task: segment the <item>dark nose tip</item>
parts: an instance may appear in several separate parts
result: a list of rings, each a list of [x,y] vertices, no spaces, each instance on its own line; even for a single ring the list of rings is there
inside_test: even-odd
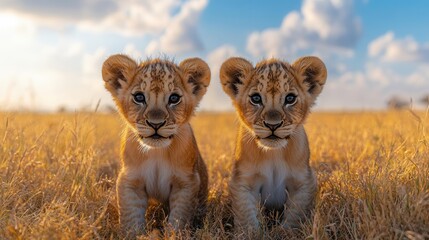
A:
[[[278,128],[283,124],[283,121],[282,121],[278,123],[273,124],[269,123],[268,123],[264,121],[265,122],[263,122],[266,127],[267,127],[272,131],[274,131]]]
[[[146,119],[146,123],[151,127],[156,130],[157,130],[163,126],[165,125],[166,121],[160,122],[158,123],[150,122],[147,120]]]

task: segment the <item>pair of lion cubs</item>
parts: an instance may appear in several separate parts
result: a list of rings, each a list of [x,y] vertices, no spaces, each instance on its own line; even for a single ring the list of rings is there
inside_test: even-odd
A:
[[[208,176],[206,166],[199,152],[189,121],[197,105],[205,93],[210,81],[210,69],[204,61],[198,58],[186,59],[178,65],[168,60],[154,59],[138,63],[124,55],[112,55],[103,64],[102,74],[107,90],[111,93],[121,115],[126,123],[121,149],[122,168],[117,181],[117,193],[121,227],[133,233],[145,232],[145,213],[148,206],[148,198],[154,198],[169,207],[168,224],[176,230],[183,229],[193,217],[197,206],[204,206],[208,191]],[[257,229],[260,224],[257,217],[259,203],[270,210],[284,210],[285,214],[283,222],[284,227],[296,227],[311,207],[316,191],[316,179],[309,165],[309,146],[303,123],[326,81],[327,71],[323,62],[318,57],[303,57],[291,64],[275,59],[265,60],[254,66],[245,59],[234,57],[224,62],[220,70],[220,79],[224,90],[231,98],[241,120],[238,132],[235,155],[235,163],[229,188],[234,216],[234,226],[243,229]]]

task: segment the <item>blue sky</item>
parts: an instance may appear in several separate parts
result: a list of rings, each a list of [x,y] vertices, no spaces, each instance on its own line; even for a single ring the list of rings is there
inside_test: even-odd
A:
[[[4,110],[22,109],[29,110],[54,110],[63,105],[71,110],[83,107],[94,107],[101,98],[101,106],[113,105],[110,97],[103,87],[100,71],[102,62],[111,54],[126,53],[137,59],[165,54],[173,57],[178,62],[188,57],[197,56],[208,62],[212,71],[212,81],[207,94],[200,105],[201,110],[232,110],[230,101],[221,89],[218,77],[219,68],[223,61],[232,56],[242,56],[255,63],[264,58],[275,57],[291,62],[303,55],[315,55],[323,59],[328,68],[328,82],[315,107],[318,110],[344,110],[379,109],[384,108],[388,99],[395,95],[407,101],[412,99],[414,106],[419,107],[418,100],[429,91],[429,15],[425,14],[429,6],[429,1],[373,0],[293,0],[289,1],[201,0],[87,0],[65,1],[33,0],[5,0],[0,3],[0,65],[0,108]]]

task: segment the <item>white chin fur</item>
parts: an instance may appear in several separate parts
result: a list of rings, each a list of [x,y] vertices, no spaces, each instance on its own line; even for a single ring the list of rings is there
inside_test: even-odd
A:
[[[167,147],[171,144],[172,140],[173,139],[168,138],[162,139],[156,139],[144,138],[146,139],[142,140],[139,141],[142,146],[145,150],[149,150],[152,148],[163,148]]]
[[[287,139],[279,139],[275,140],[267,139],[259,139],[257,142],[259,146],[260,147],[266,150],[283,148],[286,147],[288,142]]]

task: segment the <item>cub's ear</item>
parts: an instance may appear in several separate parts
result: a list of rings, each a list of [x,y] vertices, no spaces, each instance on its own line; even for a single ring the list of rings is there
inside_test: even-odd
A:
[[[118,55],[113,55],[108,58],[103,64],[102,71],[102,77],[105,83],[105,87],[113,96],[117,96],[118,92],[125,87],[126,87],[129,82],[134,76],[136,72],[138,66],[136,62],[127,56],[120,54],[116,54]]]
[[[308,56],[306,57],[302,57],[297,60],[292,64],[292,68],[298,73],[302,82],[308,93],[312,96],[313,102],[321,92],[326,81],[327,77],[327,70],[324,63],[319,58],[312,56]]]
[[[183,74],[185,82],[189,87],[197,100],[199,102],[206,92],[208,87],[210,83],[211,75],[210,69],[206,62],[205,62],[199,58],[189,58],[182,61],[179,65],[179,67]]]
[[[245,59],[237,57],[232,57],[225,61],[222,65],[220,69],[220,78],[223,89],[234,101],[242,89],[249,74],[253,69],[253,67],[251,63]]]

